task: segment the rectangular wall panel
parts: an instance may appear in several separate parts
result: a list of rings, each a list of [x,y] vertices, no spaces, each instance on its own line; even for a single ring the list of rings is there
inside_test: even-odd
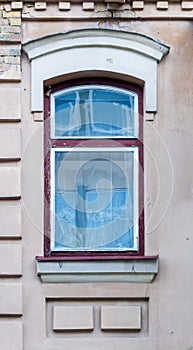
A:
[[[0,160],[9,159],[20,159],[21,157],[21,136],[20,129],[12,128],[2,128],[4,129],[0,129]]]
[[[116,339],[139,338],[149,337],[149,298],[124,298],[120,297],[115,299],[107,297],[105,298],[88,297],[82,298],[73,298],[63,296],[59,298],[55,297],[46,299],[46,327],[48,337],[57,338],[94,338],[110,338],[115,337]],[[76,294],[80,291],[79,287]]]
[[[21,194],[20,172],[20,167],[18,166],[7,166],[1,165],[0,168],[0,198],[20,198]]]
[[[22,333],[23,329],[22,324],[21,322],[0,322],[0,338],[2,346],[2,350],[23,350],[23,342],[22,337],[23,339]]]
[[[17,206],[10,205],[4,206],[0,206],[0,224],[1,222],[0,229],[0,237],[3,238],[10,238],[12,237],[17,238],[21,237],[21,208],[18,204]]]
[[[141,310],[140,306],[102,306],[101,309],[101,329],[106,330],[140,330],[141,328]]]
[[[22,248],[20,245],[12,244],[0,244],[0,277],[7,276],[21,276],[22,272]]]
[[[92,330],[93,328],[93,308],[90,306],[55,306],[53,309],[53,329],[56,330]]]
[[[1,104],[0,113],[0,120],[5,121],[17,121],[21,119],[20,99],[20,88],[16,87],[10,87],[7,85],[2,84],[2,86],[0,86],[0,106]]]
[[[17,283],[11,284],[13,283],[1,283],[0,286],[0,316],[17,315],[22,315],[22,285]]]

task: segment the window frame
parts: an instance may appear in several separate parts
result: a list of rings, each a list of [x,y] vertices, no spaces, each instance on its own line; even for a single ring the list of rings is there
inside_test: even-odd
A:
[[[44,253],[45,257],[62,257],[66,259],[125,259],[134,256],[144,256],[144,180],[143,137],[143,91],[142,87],[120,80],[105,78],[83,78],[81,79],[76,79],[46,87],[44,93],[44,120],[45,124],[44,133],[44,168],[45,172],[44,181],[44,243]],[[83,138],[79,138],[51,139],[51,127],[50,118],[51,98],[51,94],[61,90],[83,85],[107,85],[130,91],[136,93],[138,96],[138,111],[139,119],[138,124],[139,128],[138,133],[138,138],[96,138],[84,138],[84,141],[88,140],[93,143],[93,147],[109,147],[109,140],[114,140],[121,145],[119,147],[137,147],[138,149],[139,168],[138,177],[138,205],[139,215],[138,226],[139,230],[138,235],[138,250],[133,251],[69,251],[51,251],[51,234],[50,211],[50,191],[51,171],[50,156],[52,148],[61,148],[65,146],[66,149],[74,147],[82,147]]]
[[[55,97],[59,96],[63,94],[64,90],[60,90],[51,94],[50,106],[51,126],[50,130],[51,138],[57,140],[57,139],[61,140],[70,139],[83,139],[81,140],[90,139],[88,140],[97,139],[109,139],[111,138],[109,135],[98,136],[97,134],[96,136],[90,135],[83,135],[78,137],[73,135],[64,137],[65,136],[60,136],[54,135],[55,127],[55,122],[53,112],[54,114],[55,106]],[[85,84],[82,86],[78,86],[67,88],[65,88],[66,92],[74,93],[77,89],[79,91],[84,90],[90,86]],[[115,92],[116,92],[117,88],[117,87],[105,85],[106,84],[99,84],[101,85],[100,90],[104,90],[104,92],[107,87],[108,91]],[[138,138],[133,135],[128,137],[129,136],[112,136],[113,139],[123,139],[134,138]],[[137,98],[137,104],[135,99],[134,106],[134,113],[138,113],[138,100]],[[134,132],[139,129],[138,128],[138,121],[137,117],[135,121],[134,119]],[[135,96],[137,93],[130,90],[128,90],[128,96]],[[119,91],[117,92],[123,93],[126,95],[125,91],[126,90],[119,87]],[[98,84],[96,85],[92,84],[92,88],[96,88],[100,85]]]

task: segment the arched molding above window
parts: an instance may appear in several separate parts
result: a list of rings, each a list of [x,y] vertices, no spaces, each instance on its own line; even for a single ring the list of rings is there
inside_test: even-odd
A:
[[[157,64],[169,51],[169,47],[149,37],[136,33],[102,29],[84,29],[49,36],[32,41],[23,44],[23,48],[31,62],[31,88],[32,94],[31,99],[31,111],[36,112],[43,111],[43,86],[45,81],[62,76],[84,72],[86,76],[91,72],[104,72],[108,74],[120,75],[125,77],[125,79],[133,78],[145,86],[145,96],[144,107],[146,112],[156,112],[157,108]]]

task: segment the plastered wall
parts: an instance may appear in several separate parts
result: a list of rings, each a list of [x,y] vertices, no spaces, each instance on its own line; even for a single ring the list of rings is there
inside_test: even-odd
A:
[[[71,349],[90,350],[100,349],[131,350],[193,350],[193,308],[192,297],[193,283],[192,270],[193,240],[192,223],[193,201],[193,169],[192,165],[193,153],[193,87],[192,61],[193,53],[193,28],[192,21],[193,1],[171,2],[164,1],[152,2],[138,0],[131,2],[26,2],[0,2],[0,103],[0,254],[0,337],[2,350],[66,350]],[[158,110],[153,120],[144,122],[145,174],[145,221],[146,225],[145,248],[145,255],[159,255],[159,271],[152,283],[62,283],[56,284],[42,283],[37,274],[35,257],[43,254],[43,220],[44,202],[43,185],[44,181],[43,154],[43,126],[42,118],[31,113],[31,66],[28,57],[22,50],[22,43],[50,34],[84,28],[103,28],[137,32],[159,40],[170,46],[170,53],[158,64]]]

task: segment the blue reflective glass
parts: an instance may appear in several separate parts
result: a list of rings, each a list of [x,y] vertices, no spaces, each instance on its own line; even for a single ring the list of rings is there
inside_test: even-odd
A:
[[[57,151],[55,154],[55,196],[54,201],[55,213],[54,217],[55,231],[55,249],[66,250],[99,250],[97,251],[126,250],[131,249],[134,245],[134,189],[133,185],[134,169],[134,151],[122,152],[115,151],[101,152],[97,151],[89,152],[82,151],[76,152],[68,152]]]
[[[54,138],[77,137],[137,137],[137,118],[138,118],[136,109],[137,101],[137,94],[121,89],[105,86],[91,86],[82,87],[69,89],[53,94],[53,109],[52,114],[53,121],[52,125]]]

